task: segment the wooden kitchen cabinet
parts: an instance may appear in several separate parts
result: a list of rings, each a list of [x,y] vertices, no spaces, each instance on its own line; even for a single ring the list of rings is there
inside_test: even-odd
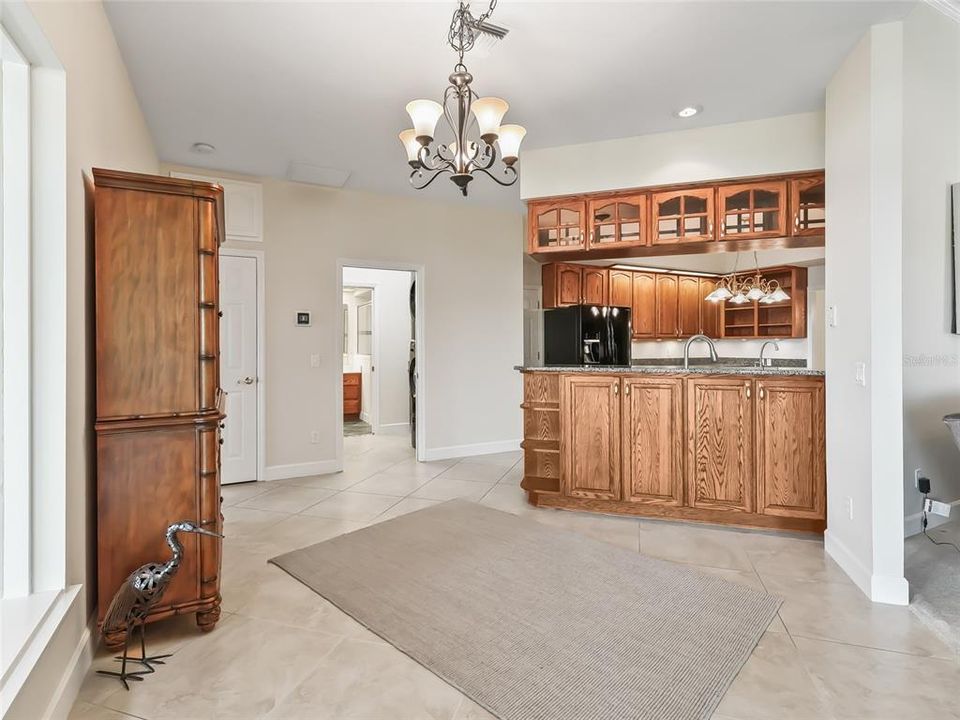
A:
[[[754,444],[753,381],[748,377],[691,377],[686,380],[686,412],[687,440],[686,457],[687,503],[690,507],[739,512],[753,512],[755,491],[754,466]]]
[[[652,196],[653,228],[652,244],[656,245],[709,240],[714,240],[714,187],[706,188],[688,188],[657,193]]]
[[[701,306],[700,283],[699,278],[694,276],[678,276],[678,333],[680,337],[688,337],[701,333]]]
[[[610,269],[608,274],[609,298],[609,305],[619,307],[631,307],[633,294],[632,288],[633,272],[628,270],[618,270]]]
[[[683,429],[683,380],[676,378],[664,378],[627,376],[622,379],[622,488],[623,500],[638,503],[681,505],[683,501],[682,445]]]
[[[608,269],[590,266],[583,266],[582,271],[582,304],[591,305],[609,305],[609,283]]]
[[[547,309],[581,304],[583,300],[582,267],[578,265],[555,263],[543,265],[542,272],[542,280],[543,308]]]
[[[718,287],[718,281],[708,278],[700,278],[699,285],[699,294],[701,310],[701,333],[716,340],[721,337],[723,303],[706,300],[706,297]]]
[[[792,216],[792,224],[791,233],[795,236],[818,235],[825,233],[826,222],[825,211],[825,179],[823,174],[809,177],[790,180],[790,205]]]
[[[787,181],[775,181],[721,186],[718,188],[719,222],[719,234],[721,240],[732,240],[771,237],[781,237],[786,235]]]
[[[588,204],[591,225],[587,245],[587,250],[597,250],[646,245],[647,213],[647,195],[641,194],[631,197],[612,197],[591,199]]]
[[[656,301],[657,323],[656,338],[679,337],[678,277],[674,275],[656,275]]]
[[[560,415],[561,431],[561,479],[562,493],[570,497],[615,500],[620,498],[621,409],[619,396],[621,380],[617,377],[592,374],[562,375]]]
[[[757,513],[798,518],[825,518],[825,491],[824,384],[818,380],[790,377],[756,379]]]
[[[586,202],[582,200],[555,201],[533,202],[528,206],[528,219],[529,233],[528,244],[530,253],[541,253],[563,251],[582,250],[586,249],[587,224],[587,213]]]
[[[631,306],[632,332],[634,338],[655,338],[657,333],[658,316],[657,311],[657,290],[656,285],[657,275],[650,273],[634,272],[632,280],[632,301]]]

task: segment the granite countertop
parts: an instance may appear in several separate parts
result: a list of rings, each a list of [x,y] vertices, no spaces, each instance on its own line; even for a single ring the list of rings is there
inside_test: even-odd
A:
[[[607,374],[670,375],[674,374],[772,376],[805,376],[824,377],[824,371],[794,366],[774,366],[761,368],[755,365],[749,366],[738,365],[734,366],[720,364],[714,365],[692,365],[687,370],[681,365],[657,365],[605,366],[515,366],[515,370],[522,372],[594,373]]]

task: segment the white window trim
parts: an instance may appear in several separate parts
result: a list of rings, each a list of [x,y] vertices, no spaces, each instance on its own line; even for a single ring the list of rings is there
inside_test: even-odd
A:
[[[0,601],[0,625],[5,630],[0,671],[0,717],[7,711],[54,633],[78,597],[80,586],[67,587],[66,552],[66,74],[24,1],[5,0],[0,7],[0,23],[30,64],[30,187],[22,202],[27,202],[30,238],[24,282],[14,287],[17,294],[30,302],[26,357],[21,349],[19,362],[27,366],[28,388],[20,388],[19,400],[29,402],[31,422],[18,430],[29,437],[25,462],[22,453],[18,462],[29,467],[28,513],[23,513],[16,533],[29,550],[17,570],[15,585],[7,586],[7,568],[4,560],[4,596],[20,595]],[[5,400],[14,389],[3,386]],[[4,316],[5,349],[9,337]],[[11,409],[22,420],[22,407]],[[5,473],[5,496],[10,487]],[[23,328],[17,328],[17,337],[23,337]]]

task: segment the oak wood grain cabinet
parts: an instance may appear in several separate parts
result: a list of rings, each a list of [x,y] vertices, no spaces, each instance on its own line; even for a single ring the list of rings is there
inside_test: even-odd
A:
[[[660,192],[652,195],[653,219],[652,244],[659,245],[711,240],[715,240],[714,229],[714,199],[715,191],[713,187],[689,188]]]
[[[730,377],[691,377],[686,380],[687,459],[686,464],[688,504],[692,507],[727,511],[752,512],[754,506],[753,383],[750,378]]]
[[[700,279],[695,276],[682,276],[678,277],[678,336],[687,337],[700,333],[702,328],[701,315],[702,296],[700,294]]]
[[[211,183],[94,169],[94,254],[97,499],[97,534],[98,616],[101,622],[111,599],[129,573],[141,565],[169,557],[164,535],[169,524],[186,519],[219,533],[223,525],[220,504],[220,432],[224,398],[219,385],[218,254],[224,231],[223,190]],[[212,630],[220,615],[221,541],[215,537],[183,536],[184,563],[162,600],[147,618],[148,623],[175,614],[195,613],[201,630]],[[122,642],[123,637],[107,637],[110,646]]]
[[[753,238],[780,237],[787,235],[786,215],[787,211],[787,181],[773,181],[737,184],[720,186],[717,190],[717,196],[719,208],[719,235],[721,241]]]
[[[359,419],[362,409],[362,374],[358,372],[354,373],[343,373],[342,379],[343,399],[343,414],[345,419]]]
[[[791,298],[789,300],[768,304],[753,302],[739,305],[724,303],[722,311],[723,322],[722,337],[729,338],[803,338],[807,336],[807,268],[799,266],[780,266],[761,269],[761,274],[765,279],[778,282]],[[746,272],[742,277],[753,275],[753,272]]]
[[[588,237],[587,249],[600,251],[616,247],[642,246],[647,244],[648,219],[647,200],[645,193],[633,196],[626,196],[593,198],[588,201],[589,215],[591,224]]]
[[[825,201],[825,177],[821,174],[789,180],[790,194],[790,211],[792,215],[791,234],[795,236],[806,236],[824,234],[826,226]]]
[[[543,202],[531,202],[528,207],[528,224],[529,228],[528,247],[530,253],[544,253],[587,249],[587,203],[583,200],[555,200]]]
[[[660,338],[679,337],[678,276],[661,274],[656,276],[656,301],[657,323],[656,337]]]
[[[620,379],[616,377],[585,374],[563,376],[561,380],[561,476],[564,494],[573,497],[616,500],[620,495]]]
[[[634,338],[655,338],[657,334],[658,323],[657,300],[657,276],[651,273],[639,272],[634,272],[632,280],[632,296],[631,309],[632,333]]]
[[[817,380],[769,377],[756,380],[757,511],[769,515],[800,518],[821,518],[825,516],[825,489],[824,384]]]
[[[676,378],[650,378],[627,376],[622,379],[622,500],[638,503],[677,505],[683,504],[684,488],[682,447],[683,427],[683,381]]]
[[[722,317],[723,303],[706,300],[707,296],[717,288],[718,281],[708,278],[699,278],[699,296],[701,307],[700,317],[701,325],[700,333],[716,340],[722,336]]]
[[[589,305],[609,305],[609,278],[607,269],[590,266],[584,266],[582,269],[582,303]]]
[[[583,304],[583,266],[570,264],[554,263],[543,265],[542,271],[543,301],[543,308],[547,309],[579,304]]]
[[[633,272],[628,270],[610,269],[608,273],[609,299],[609,305],[619,307],[631,307],[633,300],[632,282],[633,278]]]

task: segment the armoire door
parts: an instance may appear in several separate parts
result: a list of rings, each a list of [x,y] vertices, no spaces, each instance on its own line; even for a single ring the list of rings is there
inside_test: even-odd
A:
[[[653,378],[627,377],[622,380],[622,499],[629,502],[675,505],[683,504],[683,380],[676,378]]]
[[[686,414],[687,436],[686,474],[687,478],[687,504],[696,508],[752,512],[754,504],[753,380],[731,377],[714,378],[701,377],[686,380],[687,408]]]
[[[620,460],[621,454],[620,431],[620,381],[619,377],[586,374],[563,376],[561,391],[561,489],[567,496],[580,498],[617,500],[620,496]]]

